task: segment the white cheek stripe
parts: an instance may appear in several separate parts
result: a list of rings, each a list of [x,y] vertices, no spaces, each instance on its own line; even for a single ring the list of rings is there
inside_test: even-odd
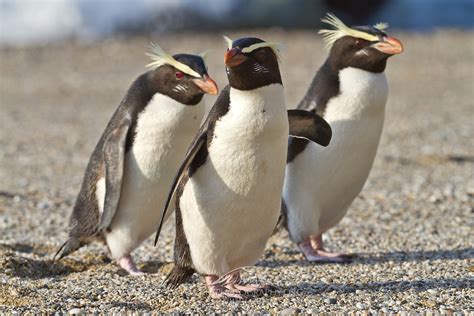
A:
[[[186,92],[188,89],[188,87],[180,84],[176,86],[172,89],[172,90],[179,93],[182,92]]]

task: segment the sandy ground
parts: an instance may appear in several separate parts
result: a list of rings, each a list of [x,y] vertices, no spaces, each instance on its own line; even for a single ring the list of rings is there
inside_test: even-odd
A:
[[[474,312],[473,292],[474,136],[474,46],[473,33],[441,32],[433,34],[395,34],[405,45],[405,54],[391,58],[387,70],[390,86],[384,133],[372,174],[361,195],[353,204],[346,218],[326,235],[329,248],[358,254],[351,264],[317,265],[306,263],[284,232],[270,239],[266,252],[256,266],[247,270],[244,275],[247,279],[257,278],[278,286],[280,290],[242,302],[211,301],[200,278],[195,276],[191,282],[172,291],[160,285],[172,265],[173,224],[169,224],[157,248],[148,240],[134,254],[143,269],[150,273],[142,277],[128,276],[108,260],[101,245],[87,246],[59,263],[50,260],[57,247],[65,240],[67,221],[89,157],[105,125],[130,84],[148,62],[144,54],[149,40],[158,40],[161,45],[172,52],[197,52],[211,48],[209,71],[222,87],[226,84],[222,60],[225,44],[219,34],[186,34],[148,38],[119,39],[87,44],[70,43],[39,48],[0,50],[0,312],[49,311],[95,312],[112,311],[280,312],[369,311],[417,311]],[[315,32],[257,31],[229,35],[234,38],[248,34],[286,43],[282,69],[289,108],[296,106],[326,54],[320,39]]]

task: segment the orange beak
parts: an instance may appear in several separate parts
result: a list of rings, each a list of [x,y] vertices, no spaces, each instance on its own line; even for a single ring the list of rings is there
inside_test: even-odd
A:
[[[240,53],[240,51],[236,48],[232,48],[225,53],[224,61],[226,65],[230,67],[234,67],[242,63],[246,60],[247,60],[247,57]]]
[[[203,78],[195,79],[193,79],[194,84],[197,86],[205,93],[213,95],[217,95],[218,91],[218,87],[215,81],[206,74],[207,75],[203,75]]]
[[[384,40],[373,45],[374,48],[386,54],[392,55],[399,54],[403,52],[403,46],[401,42],[395,38],[386,36],[382,39]]]

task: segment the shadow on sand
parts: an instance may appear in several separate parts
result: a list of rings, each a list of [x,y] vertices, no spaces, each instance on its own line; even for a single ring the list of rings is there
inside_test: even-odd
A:
[[[75,260],[71,258],[64,258],[60,260],[52,260],[56,247],[42,245],[15,243],[17,244],[0,244],[0,252],[2,255],[1,267],[7,275],[30,279],[39,279],[65,275],[76,272],[81,272],[111,262],[105,255],[88,255],[82,260]],[[43,258],[37,259],[25,256],[20,256],[16,253],[31,254],[36,255]]]
[[[4,270],[7,275],[30,279],[39,279],[67,275],[71,273],[86,271],[104,267],[113,261],[104,254],[91,253],[83,256],[82,260],[78,260],[67,257],[60,260],[54,260],[52,259],[56,249],[52,246],[34,245],[18,243],[14,244],[0,244],[0,253],[2,256],[2,261],[0,261],[0,267]],[[155,261],[149,261],[139,264],[139,266],[143,272],[152,274],[159,272],[162,266],[166,264],[165,262]],[[24,256],[20,256],[15,253],[33,254],[44,258],[36,259]],[[128,275],[125,271],[117,268],[118,275]]]
[[[455,260],[474,259],[474,248],[464,248],[462,249],[443,250],[431,251],[399,251],[375,253],[360,253],[352,256],[351,261],[345,264],[356,264],[369,265],[378,264],[386,262],[402,262],[423,261],[446,260]],[[309,262],[303,259],[291,259],[287,260],[271,259],[271,256],[267,256],[267,258],[258,262],[256,266],[275,267],[279,267],[293,265],[303,266],[302,267],[315,265],[316,264],[339,264],[337,263],[315,263]],[[283,250],[287,254],[298,256],[300,252],[289,250]]]
[[[339,294],[352,293],[356,292],[358,290],[365,292],[384,292],[393,293],[404,292],[410,290],[414,290],[419,292],[428,290],[429,289],[440,289],[463,288],[470,289],[474,288],[473,282],[472,278],[467,277],[458,279],[448,278],[438,278],[418,280],[408,281],[388,281],[374,282],[355,284],[331,283],[317,282],[301,282],[295,285],[277,289],[266,294],[272,296],[295,295],[317,295],[327,293],[335,292]]]

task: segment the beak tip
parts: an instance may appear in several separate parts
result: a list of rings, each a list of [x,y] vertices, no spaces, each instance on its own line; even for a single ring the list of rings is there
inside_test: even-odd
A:
[[[392,37],[389,37],[387,41],[389,43],[393,46],[393,53],[395,54],[399,54],[403,52],[404,50],[403,44],[397,39]]]
[[[212,95],[217,95],[218,93],[218,87],[215,81],[210,77],[206,74],[201,78],[203,79],[197,79],[194,81],[195,83],[204,93]]]
[[[386,36],[381,42],[377,43],[374,47],[381,52],[390,55],[394,55],[402,53],[404,50],[404,48],[402,44],[398,39],[391,37]]]
[[[234,48],[233,48],[225,52],[224,61],[225,65],[229,67],[233,67],[238,65],[245,61],[247,59],[238,49]]]

